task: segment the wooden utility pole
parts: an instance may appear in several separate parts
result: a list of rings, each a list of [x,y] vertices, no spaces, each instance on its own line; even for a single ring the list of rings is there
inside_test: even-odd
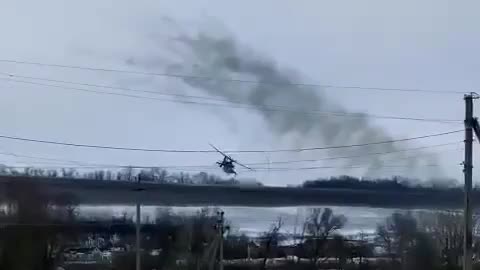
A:
[[[136,270],[141,270],[141,249],[140,232],[141,220],[140,215],[141,217],[141,210],[140,205],[138,202],[136,205]]]
[[[140,199],[141,191],[144,191],[143,190],[140,186],[140,178],[137,179],[138,188],[135,189],[137,192],[136,215],[136,228],[135,226],[136,232],[136,270],[141,270],[141,210]]]
[[[224,267],[223,262],[223,250],[224,234],[225,230],[224,219],[224,213],[223,211],[219,211],[217,214],[217,227],[219,239],[219,249],[218,268],[219,270],[223,270]]]
[[[479,98],[476,94],[472,93],[464,96],[465,104],[465,147],[464,170],[464,174],[465,178],[464,183],[464,247],[463,266],[463,270],[471,270],[473,257],[472,248],[472,207],[471,200],[472,182],[473,174],[472,176],[473,162],[473,132],[476,120],[473,116],[473,99]]]

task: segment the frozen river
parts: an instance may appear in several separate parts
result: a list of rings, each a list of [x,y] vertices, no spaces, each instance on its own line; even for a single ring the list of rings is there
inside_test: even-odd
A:
[[[220,207],[225,213],[225,218],[232,226],[232,230],[254,236],[268,230],[273,222],[281,218],[284,224],[283,231],[290,233],[301,233],[302,228],[302,224],[311,207],[283,207],[271,208],[249,207]],[[384,222],[385,218],[392,214],[396,210],[390,209],[385,209],[361,207],[338,207],[334,206],[330,207],[336,215],[343,215],[347,218],[347,222],[342,232],[346,234],[355,234],[360,232],[369,233],[373,232],[378,224]],[[86,215],[100,216],[104,217],[108,215],[115,216],[121,216],[125,214],[132,217],[135,213],[135,208],[128,206],[85,206],[81,208],[81,212]],[[159,207],[146,206],[142,208],[142,221],[153,220]],[[172,211],[176,213],[192,214],[199,210],[199,207],[171,207]]]

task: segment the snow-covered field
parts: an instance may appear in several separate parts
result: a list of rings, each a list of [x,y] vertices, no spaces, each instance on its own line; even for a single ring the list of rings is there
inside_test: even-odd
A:
[[[232,231],[244,233],[251,236],[255,236],[269,229],[272,223],[276,222],[280,217],[283,222],[283,231],[292,234],[301,233],[302,227],[302,223],[309,211],[309,207],[291,207],[269,208],[247,207],[220,207],[225,213],[226,220],[232,225]],[[335,214],[347,216],[347,222],[345,228],[340,232],[350,235],[356,234],[361,232],[370,233],[374,231],[377,224],[382,222],[395,210],[360,207],[331,207]],[[132,218],[135,213],[135,208],[126,206],[85,206],[81,208],[81,214],[95,216],[119,216],[126,215]],[[147,206],[142,208],[142,220],[147,222],[155,219],[155,214],[159,208]],[[197,207],[172,207],[171,210],[177,213],[192,214],[201,209]]]

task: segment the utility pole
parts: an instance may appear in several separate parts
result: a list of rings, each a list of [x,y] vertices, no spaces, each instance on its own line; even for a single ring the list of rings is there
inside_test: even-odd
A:
[[[473,116],[473,99],[477,99],[478,95],[471,93],[464,96],[465,104],[465,147],[464,170],[464,174],[465,178],[464,183],[464,247],[463,266],[463,270],[471,270],[473,257],[472,248],[472,207],[471,200],[472,182],[473,174],[472,176],[473,164],[473,133],[474,129],[478,123]]]
[[[225,226],[224,221],[224,213],[223,211],[219,211],[218,213],[217,211],[217,224],[216,226],[219,238],[219,251],[218,268],[219,270],[223,270],[224,266],[223,263],[223,249],[224,239],[224,235],[226,228],[228,231],[228,227]]]
[[[140,219],[141,212],[140,203],[137,202],[136,207],[136,270],[141,270],[141,253],[140,229],[141,217]]]
[[[139,187],[134,190],[137,191],[136,216],[136,228],[135,226],[136,232],[136,270],[141,270],[141,236],[140,238],[141,230],[141,210],[140,199],[141,191],[144,191],[143,190],[140,186],[140,178],[138,178],[137,182],[138,186]]]

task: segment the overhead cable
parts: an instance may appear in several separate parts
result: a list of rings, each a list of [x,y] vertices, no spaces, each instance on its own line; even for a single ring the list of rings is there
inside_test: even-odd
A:
[[[218,103],[195,101],[189,100],[169,99],[154,97],[129,94],[114,92],[110,92],[91,89],[72,87],[57,85],[41,83],[30,81],[18,80],[7,78],[0,78],[0,80],[48,87],[92,93],[98,94],[119,96],[138,99],[149,100],[164,102],[177,103],[191,105],[195,105],[231,109],[242,109],[266,111],[277,112],[294,113],[318,116],[321,117],[344,117],[363,118],[367,117],[371,118],[397,120],[405,120],[427,122],[435,122],[445,124],[460,124],[463,122],[458,119],[448,119],[426,118],[399,116],[381,115],[363,113],[352,113],[341,111],[334,112],[330,111],[324,111],[313,109],[306,110],[304,109],[280,105],[259,105],[255,104],[230,101],[226,103]]]
[[[14,136],[2,135],[0,133],[0,138],[11,140],[28,142],[73,147],[90,148],[114,150],[134,151],[145,152],[154,152],[177,153],[217,153],[217,150],[198,150],[164,149],[145,148],[102,145],[97,145],[77,143],[66,142],[46,140]],[[297,152],[321,150],[336,149],[367,146],[372,145],[387,144],[428,138],[442,136],[462,132],[464,129],[419,136],[400,139],[382,141],[363,143],[343,145],[327,146],[303,148],[267,150],[226,150],[225,153],[265,153],[288,152]]]
[[[68,165],[75,164],[83,166],[82,168],[91,168],[95,167],[100,168],[121,168],[144,169],[154,169],[152,168],[169,169],[194,168],[200,169],[205,168],[217,168],[217,165],[149,165],[135,165],[107,164],[103,164],[66,159],[42,157],[37,156],[25,155],[9,152],[0,152],[0,155],[14,156],[14,157],[53,161],[51,162],[35,162],[35,164],[49,164]],[[245,163],[249,166],[261,165],[282,164],[309,162],[314,162],[330,160],[344,159],[348,159],[366,157],[374,155],[387,155],[395,153],[406,152],[433,148],[457,144],[461,142],[453,142],[451,143],[447,143],[413,148],[409,148],[392,151],[383,152],[367,153],[362,155],[342,156],[337,156],[312,159],[281,161],[273,161],[268,163],[264,162],[252,163]],[[397,159],[404,159],[415,158],[426,155],[436,155],[440,152],[433,152],[424,154],[416,155],[412,157],[403,157]],[[450,150],[456,150],[455,148]]]
[[[451,90],[441,91],[428,89],[412,88],[394,88],[372,87],[357,86],[345,85],[323,84],[310,83],[292,82],[261,81],[243,79],[227,78],[211,77],[187,74],[163,73],[130,70],[114,69],[72,65],[54,64],[7,59],[0,59],[0,62],[27,65],[32,65],[46,67],[51,67],[67,69],[71,69],[95,71],[121,73],[151,76],[168,77],[184,79],[227,82],[236,83],[257,84],[282,85],[300,87],[317,87],[328,88],[351,89],[366,90],[389,91],[412,92],[420,92],[438,94],[462,94],[467,93],[464,91],[455,91]]]

